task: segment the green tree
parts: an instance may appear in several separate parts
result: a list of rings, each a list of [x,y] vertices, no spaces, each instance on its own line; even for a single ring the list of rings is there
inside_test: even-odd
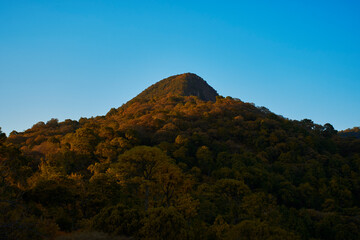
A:
[[[177,240],[187,239],[188,233],[188,229],[187,224],[183,216],[173,207],[166,208],[162,207],[156,208],[149,210],[147,217],[143,219],[143,226],[140,230],[140,232],[142,239],[151,240],[166,240],[170,239]]]
[[[199,148],[198,149],[196,153],[196,157],[198,161],[199,166],[202,170],[202,171],[208,175],[210,175],[210,174],[214,167],[215,163],[213,154],[208,147],[204,146],[203,146]]]
[[[119,156],[119,160],[118,163],[112,165],[108,171],[108,173],[113,174],[118,179],[120,184],[127,185],[138,188],[144,195],[144,207],[146,211],[149,207],[150,196],[156,193],[156,184],[160,184],[162,190],[165,195],[165,202],[169,203],[175,188],[180,180],[180,171],[177,167],[172,165],[172,160],[166,154],[156,147],[139,146],[133,148],[130,150]]]
[[[263,239],[272,240],[276,240],[280,239],[285,240],[299,240],[300,237],[291,232],[289,232],[279,227],[275,226],[271,226],[265,222],[263,222],[256,220],[246,220],[234,226],[229,230],[225,236],[225,240],[265,240]]]
[[[126,206],[122,204],[117,205],[103,208],[91,221],[91,228],[99,231],[106,232],[111,234],[131,236],[137,234],[142,225],[140,221],[143,217],[143,213],[137,209],[133,209]]]

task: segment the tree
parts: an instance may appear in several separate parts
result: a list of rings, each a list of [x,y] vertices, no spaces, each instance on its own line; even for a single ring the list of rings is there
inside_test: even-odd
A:
[[[280,239],[287,240],[293,240],[300,239],[298,236],[279,227],[275,226],[271,226],[265,222],[263,222],[256,220],[246,220],[232,227],[227,233],[225,239],[230,240],[261,240],[265,239],[272,240]]]
[[[233,222],[233,223],[237,223],[239,220],[239,215],[241,201],[244,196],[250,193],[250,190],[248,186],[242,181],[231,179],[221,179],[216,182],[215,187],[215,191],[216,193],[220,193],[220,200],[221,202],[217,205],[225,205],[226,208],[230,210],[227,211],[231,218]]]
[[[94,133],[93,129],[89,128],[80,128],[73,134],[68,137],[68,140],[71,145],[72,150],[82,154],[91,154],[94,152],[98,139],[97,135]]]
[[[196,153],[196,157],[198,160],[199,167],[203,170],[202,171],[208,175],[210,175],[210,174],[213,169],[215,164],[214,161],[213,153],[210,151],[208,147],[204,146],[203,146],[199,148]]]
[[[192,183],[190,179],[186,178],[179,167],[173,164],[165,164],[160,168],[160,173],[156,177],[156,184],[159,188],[162,198],[163,205],[168,207],[172,204],[172,200],[177,197],[178,194],[183,194],[190,188]]]
[[[185,220],[183,216],[173,207],[166,208],[162,207],[158,208],[154,208],[149,211],[147,217],[143,221],[144,226],[141,228],[140,233],[143,239],[152,240],[183,239],[187,239],[188,233],[187,225]]]
[[[326,123],[324,126],[324,130],[323,133],[325,137],[330,137],[336,134],[337,134],[337,132],[334,128],[330,123]]]
[[[258,192],[260,193],[255,193],[245,196],[242,201],[241,206],[245,218],[255,219],[256,218],[263,220],[270,220],[274,221],[279,214],[278,213],[276,207],[276,201],[274,197],[269,194],[266,194],[262,192]]]
[[[120,235],[124,235],[131,236],[137,233],[141,226],[140,220],[142,217],[142,212],[136,209],[132,209],[122,204],[117,204],[119,205],[104,208],[92,219],[91,224],[91,228],[112,234]]]
[[[6,134],[2,132],[1,127],[0,128],[0,143],[1,143],[6,140]]]
[[[150,190],[154,190],[154,186],[158,179],[160,174],[170,167],[168,167],[171,161],[170,157],[169,157],[163,152],[159,149],[154,147],[140,146],[133,148],[130,150],[119,156],[119,160],[118,163],[112,165],[108,171],[108,173],[112,174],[118,179],[120,184],[125,185],[134,185],[138,187],[140,191],[144,193],[144,206],[146,211],[149,208]],[[165,180],[163,176],[160,180]]]
[[[224,235],[229,229],[229,224],[226,223],[226,222],[220,214],[219,216],[217,216],[213,224],[210,228],[211,232],[215,235],[216,239],[224,239]]]

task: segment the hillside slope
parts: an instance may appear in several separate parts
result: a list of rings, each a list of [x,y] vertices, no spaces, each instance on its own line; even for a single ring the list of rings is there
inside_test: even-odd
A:
[[[206,101],[215,101],[218,94],[215,89],[214,89],[209,85],[200,77],[195,74],[189,73],[185,73],[183,74],[175,75],[162,80],[154,84],[146,89],[133,99],[136,100],[150,100],[156,98],[161,98],[165,96],[196,96],[200,99]]]

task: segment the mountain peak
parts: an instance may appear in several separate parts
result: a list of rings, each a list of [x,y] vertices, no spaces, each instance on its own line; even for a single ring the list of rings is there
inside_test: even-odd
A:
[[[205,101],[215,101],[218,94],[215,89],[208,85],[206,81],[197,75],[193,73],[184,73],[177,75],[171,76],[160,81],[152,85],[139,94],[135,99],[142,99],[149,100],[155,98],[159,98],[172,95],[187,96],[196,96]]]

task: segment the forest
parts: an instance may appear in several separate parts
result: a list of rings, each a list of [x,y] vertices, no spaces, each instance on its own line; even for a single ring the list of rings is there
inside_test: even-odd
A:
[[[353,131],[337,132],[331,124],[320,125],[307,118],[298,122],[273,113],[264,107],[259,107],[236,98],[220,96],[200,78],[192,74],[182,74],[162,80],[120,107],[112,109],[104,116],[59,122],[56,118],[43,122],[39,122],[23,132],[12,131],[8,137],[0,131],[0,239],[55,239],[59,240],[82,239],[157,239],[233,240],[238,239],[324,239],[329,240],[360,239],[360,138]]]

